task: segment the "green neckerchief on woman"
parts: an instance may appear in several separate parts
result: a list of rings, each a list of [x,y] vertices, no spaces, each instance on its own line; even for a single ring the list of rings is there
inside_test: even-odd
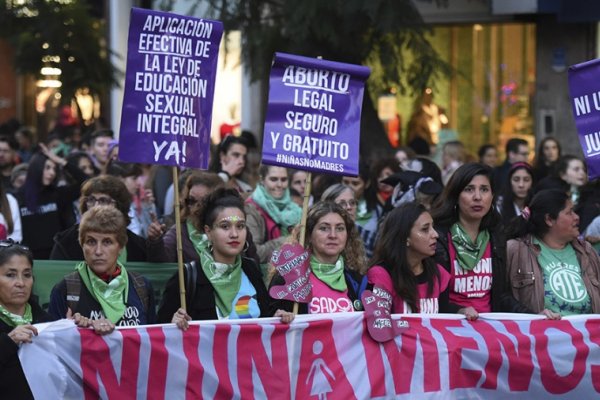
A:
[[[255,203],[259,206],[282,228],[281,232],[284,236],[288,235],[288,228],[297,225],[300,221],[302,214],[302,210],[297,204],[292,201],[289,193],[289,189],[285,189],[284,196],[280,199],[275,199],[269,194],[262,184],[258,184],[251,196]]]
[[[316,277],[333,289],[340,292],[347,290],[347,286],[344,275],[344,270],[345,266],[344,259],[341,254],[335,264],[320,263],[312,254],[310,260],[310,264],[311,270]]]
[[[97,276],[85,262],[81,262],[76,266],[76,270],[78,271],[82,281],[91,294],[101,306],[103,312],[107,319],[116,324],[122,317],[126,309],[126,301],[128,297],[128,293],[129,281],[127,272],[123,264],[117,261],[117,264],[121,271],[119,276],[112,278],[108,283]]]
[[[451,226],[450,230],[452,241],[456,249],[456,256],[460,266],[465,270],[472,271],[482,257],[489,242],[490,236],[488,230],[483,230],[478,233],[475,243],[473,242],[462,226],[457,222]]]

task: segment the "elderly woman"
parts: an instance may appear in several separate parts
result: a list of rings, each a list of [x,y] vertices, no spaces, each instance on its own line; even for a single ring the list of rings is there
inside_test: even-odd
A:
[[[519,301],[534,311],[539,312],[545,309],[564,315],[599,313],[600,309],[600,259],[591,245],[586,241],[579,239],[579,217],[573,210],[573,203],[568,194],[560,190],[544,190],[535,195],[528,209],[523,210],[521,216],[514,219],[509,234],[517,239],[507,241],[507,271],[513,294]]]
[[[186,289],[187,301],[187,311],[180,307],[179,295],[180,291],[177,273],[167,283],[158,315],[158,322],[172,322],[184,330],[188,328],[190,320],[239,319],[274,316],[281,317],[283,322],[290,322],[294,315],[279,310],[271,314],[271,300],[264,285],[260,272],[254,260],[244,257],[242,253],[246,245],[246,215],[244,209],[244,203],[238,191],[232,188],[218,188],[203,199],[200,206],[198,226],[202,227],[207,240],[199,241],[195,247],[200,259],[199,263],[194,263],[196,278],[195,286]]]
[[[31,343],[33,336],[37,335],[36,323],[51,321],[51,317],[41,309],[34,297],[31,296],[33,283],[33,257],[29,249],[10,241],[1,241],[0,246],[0,383],[0,392],[3,398],[12,399],[34,399],[30,390],[17,355],[18,347],[25,343]]]
[[[312,285],[312,298],[309,304],[300,304],[299,313],[323,313],[361,311],[363,307],[360,301],[361,295],[367,285],[367,278],[361,274],[365,266],[364,249],[354,222],[348,213],[339,205],[332,202],[320,201],[311,207],[307,216],[305,239],[306,246],[310,253],[310,281]],[[273,303],[279,308],[292,311],[293,303],[286,300],[280,300]],[[283,278],[276,273],[270,285],[280,285],[284,283]]]
[[[72,313],[76,321],[83,321],[80,326],[92,326],[97,333],[102,334],[110,333],[116,326],[133,326],[153,323],[155,318],[155,307],[152,286],[148,280],[136,273],[127,271],[124,264],[118,261],[119,254],[125,247],[127,241],[126,222],[122,212],[111,206],[98,206],[90,209],[83,215],[79,230],[79,241],[83,250],[85,260],[77,265],[76,271],[68,275],[54,287],[51,293],[49,311],[55,318],[62,318]]]
[[[349,214],[353,221],[357,220],[356,219],[357,211],[357,207],[358,203],[356,199],[354,190],[351,187],[341,183],[338,183],[331,186],[324,191],[321,197],[321,201],[330,201],[335,203],[341,206]],[[360,227],[358,227],[358,228],[360,232]]]
[[[121,212],[128,225],[130,219],[128,215],[131,202],[131,196],[123,182],[117,177],[104,175],[92,178],[85,182],[81,188],[80,209],[83,215],[87,210],[97,206],[110,206]],[[85,256],[79,243],[80,224],[76,224],[64,231],[57,233],[54,238],[54,246],[50,255],[50,259],[61,260],[81,260]],[[146,261],[157,262],[162,261],[161,257],[162,249],[150,246],[150,257],[148,257],[145,240],[128,229],[126,233],[127,237],[126,246],[118,257],[121,263],[128,261]]]

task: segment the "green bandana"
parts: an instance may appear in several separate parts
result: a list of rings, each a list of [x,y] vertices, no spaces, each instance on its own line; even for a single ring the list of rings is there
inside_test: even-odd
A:
[[[313,273],[317,278],[330,287],[330,288],[340,292],[347,290],[347,285],[344,276],[344,260],[342,256],[339,257],[335,264],[320,263],[313,255],[311,255],[310,262],[310,266]]]
[[[125,264],[127,261],[127,251],[126,247],[123,247],[122,251],[119,253],[118,258],[118,262],[121,264]]]
[[[262,184],[259,184],[251,195],[252,199],[282,228],[281,231],[283,236],[287,235],[287,228],[297,225],[301,221],[302,210],[298,205],[291,200],[289,190],[286,190],[284,196],[280,199],[274,199],[266,190]]]
[[[200,250],[203,245],[209,240],[206,234],[199,232],[189,220],[187,220],[186,225],[188,232],[188,236],[194,247],[200,256]]]
[[[4,306],[0,305],[0,319],[8,325],[12,327],[15,327],[20,325],[31,324],[33,319],[32,314],[32,310],[31,306],[28,302],[25,307],[25,311],[23,316],[18,315],[14,314],[7,310]]]
[[[125,301],[128,297],[128,286],[129,284],[128,275],[123,265],[117,261],[117,263],[121,270],[120,275],[114,278],[108,283],[103,280],[94,273],[85,262],[81,262],[76,266],[76,270],[78,271],[82,281],[95,299],[101,306],[104,314],[111,322],[116,323],[121,319],[126,309]]]
[[[362,225],[367,222],[371,219],[372,213],[367,208],[367,204],[365,199],[363,198],[358,201],[356,216],[356,223],[360,225]]]
[[[241,256],[237,256],[234,264],[226,264],[215,261],[209,249],[210,242],[206,241],[198,246],[202,269],[206,276],[213,286],[215,293],[215,302],[222,316],[226,317],[230,315],[233,301],[240,289],[242,276],[241,261]]]
[[[489,242],[489,232],[486,230],[480,231],[476,239],[476,243],[473,243],[469,236],[460,225],[459,223],[454,223],[450,229],[452,241],[456,249],[456,256],[460,266],[465,270],[472,271],[482,257]]]

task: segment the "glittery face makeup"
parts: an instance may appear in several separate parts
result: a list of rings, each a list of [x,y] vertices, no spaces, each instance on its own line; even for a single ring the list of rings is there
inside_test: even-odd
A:
[[[213,246],[213,255],[216,261],[228,264],[235,262],[235,257],[241,253],[245,244],[247,234],[245,217],[242,210],[234,207],[229,207],[222,210],[216,217],[216,222],[211,227],[205,226],[204,230]]]

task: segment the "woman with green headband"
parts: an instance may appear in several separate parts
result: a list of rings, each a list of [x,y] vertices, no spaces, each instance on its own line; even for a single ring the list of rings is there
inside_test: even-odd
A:
[[[2,398],[19,399],[32,399],[33,397],[23,372],[17,353],[19,346],[25,343],[31,343],[33,338],[38,332],[34,324],[53,320],[50,316],[40,308],[35,298],[31,296],[33,283],[33,256],[29,249],[11,241],[1,241],[0,246],[0,390]]]
[[[76,271],[68,275],[52,289],[50,299],[49,312],[56,318],[73,317],[79,327],[91,327],[99,334],[107,334],[113,331],[116,326],[134,326],[155,323],[155,306],[152,287],[148,279],[136,273],[126,271],[126,265],[117,260],[127,241],[127,234],[125,218],[122,212],[111,206],[105,205],[93,207],[84,213],[79,228],[79,240],[85,259],[76,266]]]
[[[299,312],[315,314],[324,313],[362,311],[361,294],[367,286],[367,278],[363,274],[365,267],[365,255],[364,248],[354,221],[348,212],[338,204],[330,201],[320,201],[310,208],[307,216],[305,238],[306,248],[310,254],[310,273],[309,278],[312,288],[312,297],[309,303],[300,305]],[[286,300],[274,301],[274,306],[288,311],[293,309],[293,303]],[[284,279],[277,273],[272,280],[271,285],[284,285]]]

